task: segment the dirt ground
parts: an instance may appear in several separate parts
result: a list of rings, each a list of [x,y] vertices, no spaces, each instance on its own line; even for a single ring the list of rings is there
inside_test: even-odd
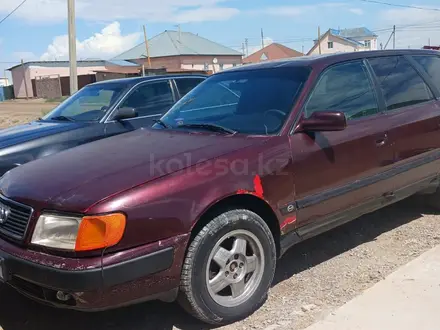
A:
[[[47,103],[43,100],[39,99],[26,101],[27,100],[15,100],[3,102],[0,102],[0,129],[15,125],[22,123],[26,123],[44,115],[46,113],[56,107],[57,103]]]
[[[379,281],[398,268],[440,243],[440,214],[431,209],[424,207],[419,199],[412,198],[371,214],[293,247],[278,263],[276,275],[269,297],[263,306],[253,315],[244,321],[221,328],[227,330],[257,329],[272,330],[301,330],[323,318],[336,309]],[[152,302],[113,311],[89,314],[55,309],[37,304],[19,295],[5,285],[0,285],[0,329],[9,330],[72,330],[77,329],[104,330],[179,329],[186,330],[211,329],[205,325],[199,323],[186,314],[175,304]],[[0,103],[0,121],[12,123],[16,120],[26,120],[40,116],[42,111],[49,109],[55,105],[38,102],[22,106],[15,104],[11,106]]]

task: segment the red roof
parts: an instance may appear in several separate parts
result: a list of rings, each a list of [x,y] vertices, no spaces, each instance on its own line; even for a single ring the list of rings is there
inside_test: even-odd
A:
[[[243,63],[257,63],[268,60],[275,60],[279,59],[297,57],[305,55],[295,50],[278,43],[273,43],[243,59]]]
[[[423,49],[432,50],[440,50],[440,46],[424,46]]]

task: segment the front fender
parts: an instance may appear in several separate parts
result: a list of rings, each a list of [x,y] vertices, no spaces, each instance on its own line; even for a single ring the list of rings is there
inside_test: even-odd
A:
[[[290,150],[287,144],[277,145],[277,149],[266,149],[271,159],[278,158],[280,162],[272,162],[268,168],[261,167],[254,155],[243,154],[243,151],[227,158],[220,158],[213,161],[209,161],[138,186],[123,192],[116,193],[112,196],[98,202],[87,209],[86,214],[94,214],[114,212],[124,212],[128,217],[126,231],[122,240],[113,250],[124,249],[166,239],[171,237],[189,233],[194,225],[207,209],[216,203],[230,196],[238,194],[252,194],[266,201],[279,217],[279,222],[284,221],[278,209],[293,198],[293,179],[291,173],[284,170],[288,167],[290,160]],[[231,169],[237,159],[249,159],[254,161],[247,164],[246,170],[241,172]]]

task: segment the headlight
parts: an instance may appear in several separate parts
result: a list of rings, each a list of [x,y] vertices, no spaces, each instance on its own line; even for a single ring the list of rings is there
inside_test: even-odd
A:
[[[38,245],[65,250],[84,251],[100,249],[116,245],[121,240],[125,230],[126,222],[126,218],[124,214],[116,213],[114,214],[80,217],[49,214],[42,214],[39,218],[32,237],[31,243]]]

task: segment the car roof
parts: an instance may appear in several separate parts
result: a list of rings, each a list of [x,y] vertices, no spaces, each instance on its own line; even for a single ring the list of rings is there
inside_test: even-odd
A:
[[[317,55],[311,55],[285,59],[269,61],[253,64],[244,65],[239,67],[232,68],[215,75],[224,74],[229,72],[233,72],[255,70],[284,67],[290,67],[307,66],[311,67],[324,64],[328,65],[350,60],[360,59],[372,57],[400,55],[433,55],[440,56],[440,52],[433,50],[426,50],[422,49],[418,50],[412,49],[405,49],[401,50],[388,50],[366,51],[344,53],[340,53]]]
[[[94,86],[108,84],[120,84],[129,86],[133,86],[141,82],[154,80],[165,79],[191,78],[207,78],[209,75],[199,74],[174,74],[176,75],[169,74],[164,75],[156,75],[140,77],[125,78],[117,79],[106,80],[90,84],[87,86]]]

